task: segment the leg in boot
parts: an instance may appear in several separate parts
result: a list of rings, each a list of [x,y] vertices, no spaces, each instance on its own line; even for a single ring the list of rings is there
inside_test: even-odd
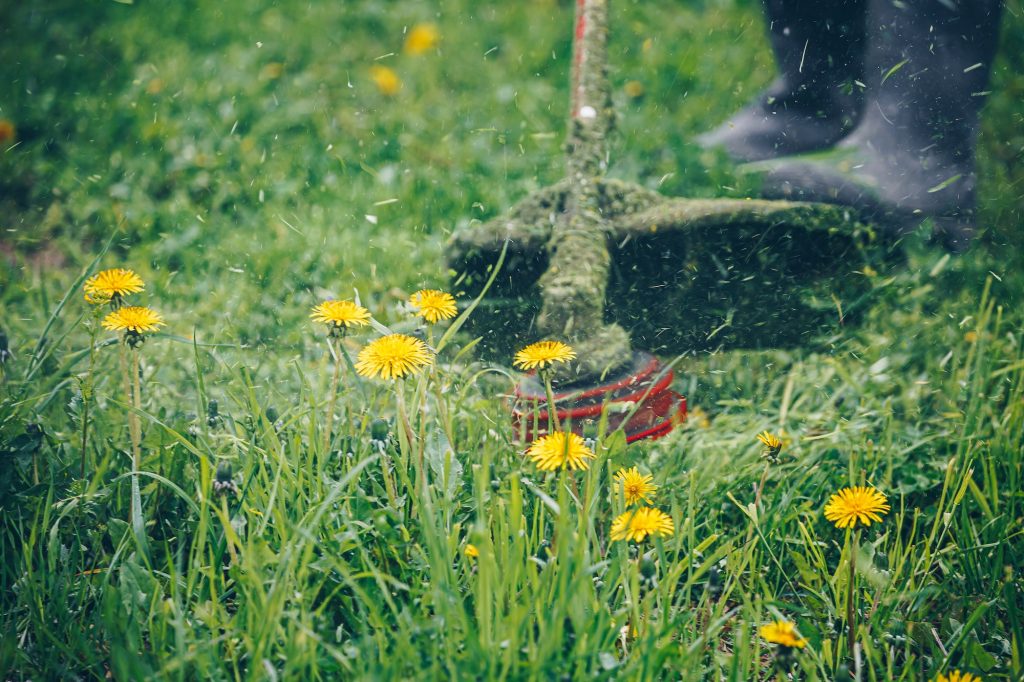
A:
[[[704,147],[723,146],[733,158],[742,161],[756,161],[830,148],[853,128],[861,113],[862,95],[855,82],[862,78],[865,0],[818,2],[811,0],[764,0],[769,34],[779,73],[778,78],[750,104],[716,129],[701,136],[697,141]]]
[[[928,0],[896,3],[891,0],[873,0],[869,17],[867,64],[868,99],[862,123],[839,146],[833,159],[812,162],[782,161],[766,176],[764,194],[770,197],[833,202],[859,207],[867,218],[885,223],[897,234],[914,228],[925,218],[932,218],[941,238],[952,247],[964,247],[971,237],[975,199],[974,151],[979,115],[995,50],[1001,4],[998,0]]]

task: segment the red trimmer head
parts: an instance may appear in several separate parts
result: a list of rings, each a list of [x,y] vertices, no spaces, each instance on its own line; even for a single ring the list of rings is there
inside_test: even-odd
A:
[[[649,353],[635,351],[631,360],[612,377],[608,377],[599,385],[564,387],[554,393],[557,417],[564,430],[571,430],[584,437],[596,437],[603,412],[607,414],[606,434],[622,427],[628,442],[663,437],[686,418],[686,398],[670,389],[675,374]],[[512,408],[513,423],[517,437],[526,443],[548,432],[548,406],[544,386],[535,373],[530,373],[516,386]]]

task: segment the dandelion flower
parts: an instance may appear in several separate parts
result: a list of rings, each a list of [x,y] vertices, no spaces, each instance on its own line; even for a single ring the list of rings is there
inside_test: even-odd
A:
[[[982,682],[982,678],[970,673],[963,673],[958,670],[948,671],[948,674],[940,674],[936,677],[934,682]]]
[[[767,448],[761,455],[765,458],[771,463],[776,464],[780,461],[779,455],[783,446],[783,444],[780,438],[767,430],[757,435],[757,439]]]
[[[867,486],[846,487],[837,493],[831,496],[824,510],[825,518],[841,529],[855,527],[858,522],[865,526],[870,526],[872,521],[882,522],[881,516],[889,512],[890,508],[885,495],[873,487]]]
[[[404,51],[409,54],[414,55],[420,55],[434,48],[438,44],[440,37],[439,31],[435,25],[431,24],[418,24],[411,29],[406,38],[404,46]]]
[[[629,469],[621,469],[615,474],[615,478],[622,484],[626,504],[631,506],[643,501],[649,504],[657,487],[652,484],[653,476],[641,474],[635,466]]]
[[[390,334],[376,339],[362,349],[357,357],[356,370],[360,375],[368,377],[378,376],[383,379],[398,379],[417,372],[433,362],[433,354],[422,340],[403,334]]]
[[[426,289],[415,292],[409,299],[409,304],[416,310],[418,315],[431,324],[454,317],[457,313],[456,303],[454,298],[449,293],[437,290]]]
[[[543,369],[557,362],[567,362],[577,357],[572,347],[562,342],[549,340],[535,343],[524,348],[516,353],[513,364],[518,368],[523,370],[538,369]]]
[[[480,553],[478,549],[475,545],[467,543],[464,549],[464,554],[467,558],[474,559],[478,558]]]
[[[586,445],[583,438],[572,432],[555,432],[541,437],[532,443],[527,453],[528,458],[534,462],[541,471],[549,471],[566,467],[572,470],[586,470],[589,466],[587,460],[597,457]]]
[[[667,537],[674,535],[674,524],[672,518],[667,513],[655,508],[644,507],[622,513],[613,521],[611,529],[611,540],[632,540],[638,542],[642,541],[649,535],[659,535]]]
[[[774,452],[778,452],[782,447],[782,442],[780,438],[766,430],[763,432],[757,435],[757,438],[765,447]]]
[[[370,76],[375,85],[380,93],[386,96],[392,96],[398,93],[402,86],[401,80],[393,69],[382,65],[377,64],[370,67]]]
[[[105,329],[113,331],[124,331],[136,334],[155,331],[165,323],[161,315],[148,307],[140,306],[126,306],[110,312],[102,321],[102,325]]]
[[[366,309],[350,300],[328,300],[313,307],[310,317],[313,321],[328,324],[335,328],[358,326],[365,326],[369,324],[370,314]]]
[[[115,300],[119,300],[128,295],[142,291],[144,287],[144,282],[133,270],[116,268],[102,271],[87,279],[84,284],[85,298],[89,303],[102,304]]]
[[[783,647],[801,649],[806,646],[807,641],[798,635],[794,623],[784,620],[780,620],[760,627],[759,632],[760,636],[769,643],[777,644]]]

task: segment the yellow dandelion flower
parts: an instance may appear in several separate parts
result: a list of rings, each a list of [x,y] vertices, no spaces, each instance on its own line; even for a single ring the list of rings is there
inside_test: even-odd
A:
[[[116,268],[102,271],[87,279],[84,284],[85,298],[89,303],[100,304],[106,303],[116,299],[121,299],[127,295],[140,292],[144,289],[144,282],[133,270]]]
[[[386,96],[392,96],[398,93],[402,86],[401,80],[393,69],[382,65],[376,64],[370,68],[370,76],[375,85],[380,93]]]
[[[126,306],[108,313],[101,323],[105,329],[113,331],[125,331],[138,334],[155,331],[165,323],[161,315],[148,307],[140,306]]]
[[[935,678],[934,682],[982,682],[982,677],[969,673],[963,673],[958,670],[948,671],[948,674],[940,674]]]
[[[328,300],[315,306],[312,310],[310,317],[313,321],[327,324],[337,328],[343,327],[348,328],[354,326],[365,326],[369,324],[370,316],[368,310],[349,300]]]
[[[885,495],[875,488],[868,486],[858,486],[845,488],[831,496],[824,510],[825,517],[837,527],[842,529],[855,527],[858,522],[865,526],[870,526],[872,521],[882,522],[881,516],[889,512],[890,508]]]
[[[356,364],[356,370],[360,375],[368,377],[378,376],[383,379],[398,379],[417,372],[433,362],[433,354],[422,340],[403,334],[390,334],[376,339],[363,348],[359,353]]]
[[[770,643],[777,644],[784,647],[801,649],[806,646],[807,640],[803,639],[796,630],[795,624],[789,621],[781,620],[763,626],[759,628],[759,633],[762,638]]]
[[[478,549],[475,545],[467,543],[464,549],[464,554],[467,558],[474,559],[478,558],[480,554]]]
[[[656,508],[642,507],[637,509],[624,512],[614,519],[611,529],[611,537],[612,541],[625,540],[642,541],[649,535],[659,535],[667,537],[674,535],[674,524],[670,515]]]
[[[556,362],[568,362],[577,356],[572,347],[562,342],[546,340],[534,343],[522,349],[515,354],[513,365],[522,370],[543,369]]]
[[[411,29],[407,35],[404,45],[404,51],[409,54],[414,55],[420,55],[436,47],[440,39],[440,34],[436,26],[432,24],[418,24]]]
[[[566,467],[572,470],[585,470],[590,466],[587,460],[597,457],[586,445],[582,437],[572,432],[555,432],[541,437],[533,442],[527,452],[527,457],[536,464],[541,471],[550,471]]]
[[[776,451],[781,449],[782,445],[782,441],[775,435],[767,431],[765,431],[757,435],[757,439],[764,445],[771,450]]]
[[[643,97],[645,93],[644,85],[640,82],[635,80],[631,80],[626,82],[623,88],[624,91],[627,96],[632,99],[639,99]]]
[[[409,304],[416,310],[418,315],[432,325],[439,321],[455,317],[457,310],[455,299],[449,294],[439,290],[425,289],[416,292],[410,297]]]
[[[657,487],[651,484],[654,476],[641,474],[635,466],[629,469],[620,469],[615,475],[615,479],[622,485],[626,503],[631,506],[642,501],[650,504]]]
[[[779,460],[779,455],[783,446],[782,439],[766,430],[756,436],[757,438],[766,448],[762,456],[776,464]]]

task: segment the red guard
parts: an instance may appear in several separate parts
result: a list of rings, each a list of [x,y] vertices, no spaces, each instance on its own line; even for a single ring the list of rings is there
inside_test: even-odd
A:
[[[622,427],[628,442],[664,436],[686,418],[686,398],[669,388],[675,375],[657,359],[648,353],[636,352],[625,367],[599,385],[566,387],[555,391],[554,397],[559,423],[584,437],[595,435],[603,410],[608,414],[607,433]],[[548,407],[544,386],[535,373],[530,373],[516,386],[512,408],[513,424],[518,437],[527,442],[546,433],[548,425]]]

